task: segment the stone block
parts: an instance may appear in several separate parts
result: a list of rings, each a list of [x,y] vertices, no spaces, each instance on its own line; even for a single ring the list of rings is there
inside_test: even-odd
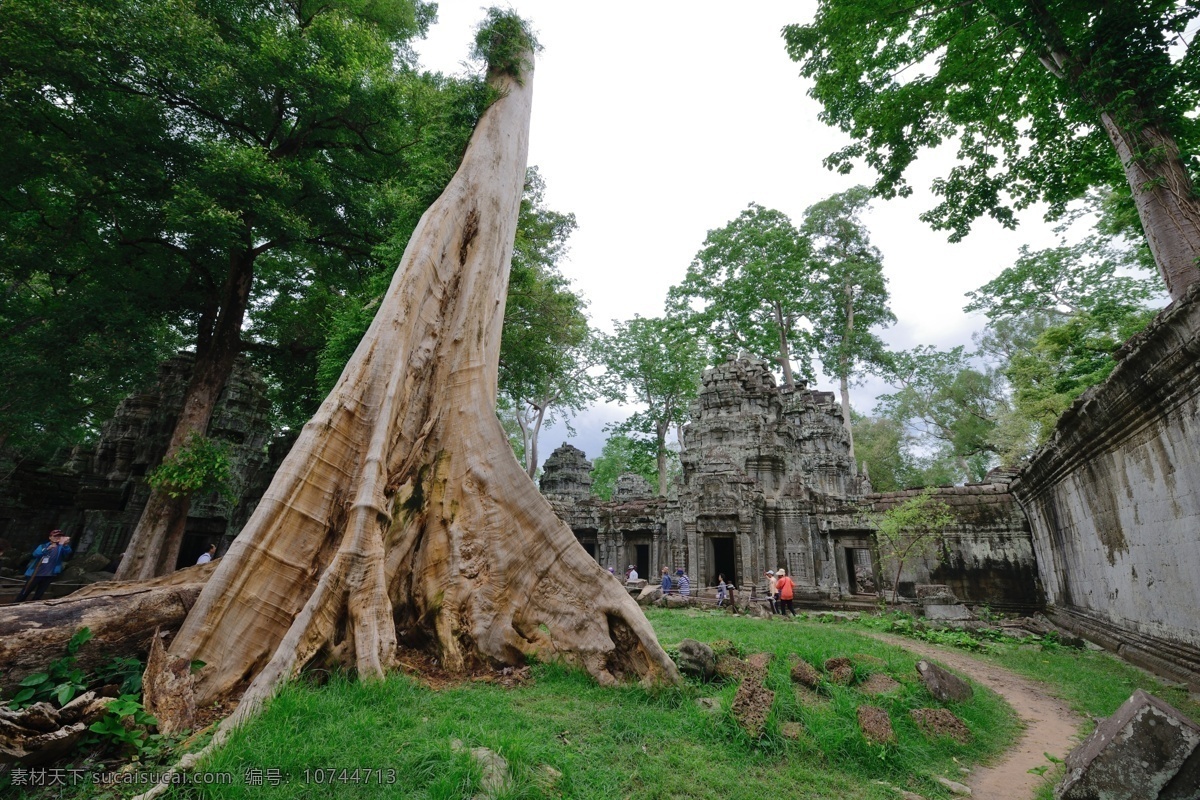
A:
[[[1172,786],[1173,781],[1186,765],[1190,771],[1195,768],[1188,761],[1200,746],[1200,728],[1171,706],[1141,690],[1137,690],[1113,715],[1099,724],[1095,731],[1067,756],[1065,776],[1055,790],[1055,800],[1157,800],[1168,786],[1176,798],[1195,798],[1194,786],[1190,788]]]
[[[937,621],[964,621],[973,619],[971,612],[965,606],[958,604],[947,604],[929,603],[924,606],[924,615],[927,619]]]
[[[916,664],[916,668],[927,690],[937,699],[943,702],[969,700],[973,695],[973,690],[966,681],[937,665],[925,660],[921,660]]]
[[[706,681],[712,679],[716,673],[716,657],[714,651],[706,644],[690,638],[681,641],[678,649],[679,653],[678,666],[681,673],[698,677]]]

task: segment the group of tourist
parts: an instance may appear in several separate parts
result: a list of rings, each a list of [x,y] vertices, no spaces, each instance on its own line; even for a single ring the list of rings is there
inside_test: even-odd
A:
[[[675,577],[673,581],[669,568],[664,566],[661,571],[660,586],[663,595],[675,594],[686,597],[691,595],[689,578],[682,568],[675,569]]]
[[[768,587],[768,602],[772,612],[781,615],[785,615],[789,613],[794,617],[796,616],[793,605],[794,595],[794,583],[783,568],[779,568],[773,571],[768,569],[765,573]]]

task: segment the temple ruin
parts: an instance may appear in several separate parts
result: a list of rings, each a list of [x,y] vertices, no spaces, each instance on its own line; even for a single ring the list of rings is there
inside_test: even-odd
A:
[[[784,566],[797,585],[797,599],[818,603],[876,599],[881,577],[874,546],[874,516],[917,492],[874,494],[851,462],[841,411],[832,393],[777,386],[767,362],[744,356],[707,369],[688,424],[683,427],[682,474],[665,498],[655,497],[649,484],[633,475],[623,476],[610,502],[590,497],[590,464],[580,450],[564,443],[545,463],[541,489],[587,551],[603,565],[619,572],[632,563],[642,577],[657,575],[662,567],[685,569],[694,585],[715,586],[718,574],[744,589],[763,582],[764,571]],[[1009,475],[995,473],[993,482],[938,489],[936,497],[951,507],[955,520],[944,536],[943,551],[936,557],[905,565],[900,582],[900,594],[913,597],[919,584],[947,585],[962,600],[1006,610],[1029,610],[1040,607],[1042,598],[1029,525],[1008,488]]]

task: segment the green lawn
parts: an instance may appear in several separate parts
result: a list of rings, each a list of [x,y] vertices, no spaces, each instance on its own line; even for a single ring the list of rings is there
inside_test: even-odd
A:
[[[462,748],[486,747],[505,757],[513,780],[500,798],[708,798],[730,800],[785,797],[818,800],[896,800],[898,786],[931,799],[951,796],[933,780],[939,775],[961,779],[960,767],[985,761],[1003,751],[1020,731],[1011,711],[994,693],[978,688],[972,701],[949,706],[973,732],[973,741],[964,747],[944,738],[931,742],[911,723],[910,709],[938,706],[916,679],[916,657],[868,636],[889,626],[888,620],[868,617],[855,624],[750,619],[709,611],[650,611],[648,616],[669,653],[685,638],[729,643],[741,653],[774,652],[767,683],[776,695],[763,737],[751,740],[737,725],[729,711],[737,685],[688,682],[684,687],[649,691],[637,686],[602,689],[583,674],[552,665],[536,665],[531,683],[512,690],[475,682],[436,691],[400,674],[382,684],[365,685],[337,676],[318,689],[302,681],[285,688],[260,716],[238,732],[199,771],[206,776],[230,775],[231,785],[176,787],[168,798],[464,798],[480,791],[481,769]],[[1196,717],[1200,709],[1185,695],[1108,655],[1047,644],[987,641],[976,655],[1043,681],[1082,713],[1109,715],[1136,688],[1146,688]],[[883,671],[902,683],[901,688],[882,698],[869,698],[855,688],[825,684],[817,697],[797,695],[788,676],[793,653],[819,668],[831,656],[850,656],[855,662],[857,682]],[[857,729],[856,707],[869,701],[888,710],[898,741],[888,746],[870,745]],[[133,787],[101,792],[91,784],[60,789],[24,790],[28,798],[130,797]],[[801,725],[798,740],[782,735],[787,722]],[[706,710],[696,700],[715,697],[719,710]]]
[[[319,689],[290,685],[255,722],[238,733],[203,769],[235,775],[235,785],[175,790],[173,797],[238,798],[378,797],[377,775],[368,783],[354,783],[353,768],[387,769],[385,797],[467,798],[479,790],[480,772],[468,755],[453,748],[452,741],[489,748],[507,759],[513,779],[505,798],[708,798],[730,800],[772,797],[862,800],[898,797],[885,783],[916,791],[931,799],[950,796],[932,781],[935,775],[960,776],[958,761],[968,764],[1002,751],[1018,731],[1008,706],[990,692],[979,690],[973,700],[952,707],[974,733],[974,742],[964,747],[944,738],[931,743],[913,726],[908,709],[938,705],[917,682],[914,657],[845,628],[803,622],[761,621],[708,612],[651,612],[649,617],[669,651],[684,638],[732,642],[744,653],[775,652],[767,683],[777,693],[764,737],[751,741],[727,712],[737,686],[690,683],[681,689],[647,691],[637,686],[604,690],[582,674],[547,665],[536,667],[532,684],[508,690],[480,683],[433,692],[408,678],[395,676],[379,687],[337,679]],[[854,689],[829,685],[818,700],[801,704],[792,688],[787,657],[794,652],[818,667],[829,657],[866,655],[857,668],[858,678],[883,670],[902,682],[902,689],[875,703],[888,709],[898,736],[897,745],[869,745],[858,731],[854,710],[869,699]],[[789,721],[802,723],[805,733],[796,741],[782,736],[779,727]],[[719,698],[721,711],[706,711],[695,701],[703,696]],[[338,770],[333,785],[317,785],[322,769]],[[264,786],[245,785],[246,776],[257,783],[257,770],[263,771]],[[269,786],[267,769],[287,780]],[[562,775],[549,782],[546,765]],[[341,769],[351,769],[342,783]]]

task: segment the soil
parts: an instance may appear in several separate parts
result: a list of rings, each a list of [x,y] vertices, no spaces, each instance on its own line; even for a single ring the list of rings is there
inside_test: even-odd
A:
[[[800,684],[814,690],[820,684],[821,678],[820,673],[811,665],[808,662],[801,659],[794,664],[791,670],[791,678],[793,682]]]
[[[860,691],[866,694],[874,696],[885,694],[896,690],[900,688],[901,684],[887,675],[882,673],[874,673],[865,681],[859,687]]]
[[[852,665],[849,659],[844,657],[838,657],[827,660],[824,665],[825,669],[829,675],[829,679],[834,683],[844,685],[849,685],[852,681],[854,673]]]
[[[977,797],[992,800],[1029,800],[1045,779],[1028,771],[1048,764],[1046,752],[1062,760],[1075,745],[1084,720],[1042,685],[997,666],[962,653],[896,636],[873,634],[877,638],[926,658],[931,658],[963,674],[1000,695],[1010,704],[1026,728],[1016,743],[994,765],[975,767],[966,783]]]
[[[968,744],[972,736],[969,730],[952,712],[947,709],[920,708],[911,710],[910,715],[927,737],[947,736],[962,744]]]
[[[774,692],[765,688],[761,683],[747,678],[740,685],[735,695],[732,706],[732,712],[736,720],[752,738],[760,738],[768,715],[774,700]]]
[[[887,711],[878,707],[864,705],[857,708],[857,718],[859,726],[865,738],[872,743],[891,743],[895,741],[895,734]]]

